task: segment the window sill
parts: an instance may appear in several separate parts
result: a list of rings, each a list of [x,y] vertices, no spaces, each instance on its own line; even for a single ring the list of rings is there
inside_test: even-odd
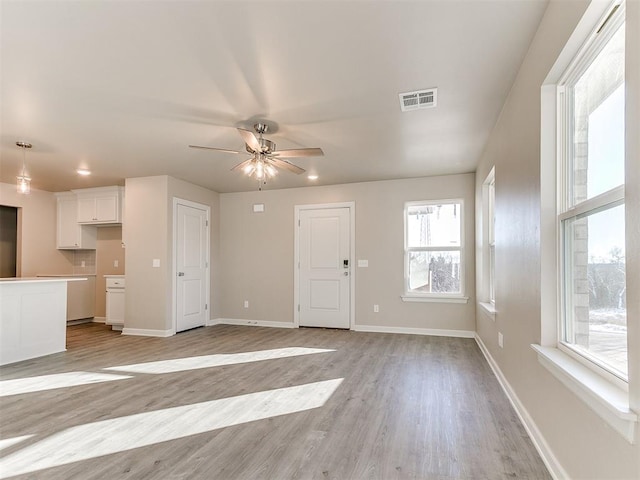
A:
[[[487,302],[479,302],[479,306],[483,309],[484,313],[488,315],[494,322],[495,320],[496,314],[497,312],[494,304]]]
[[[556,348],[550,347],[543,347],[535,344],[531,347],[537,352],[539,363],[552,373],[555,377],[581,399],[613,428],[619,433],[630,443],[634,443],[635,431],[638,421],[638,415],[629,409],[629,396],[626,391],[608,381],[599,375]]]
[[[468,297],[460,296],[438,296],[434,295],[430,296],[420,296],[402,295],[401,298],[403,302],[420,302],[451,303],[455,303],[466,304],[468,301]]]

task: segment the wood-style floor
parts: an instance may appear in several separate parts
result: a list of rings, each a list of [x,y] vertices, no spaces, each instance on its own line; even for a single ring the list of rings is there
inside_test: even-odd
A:
[[[317,329],[284,329],[232,326],[218,326],[197,329],[164,339],[122,336],[97,323],[68,327],[68,352],[2,367],[0,397],[0,478],[45,479],[346,479],[549,479],[549,474],[473,339],[367,333]],[[62,387],[69,377],[80,384]],[[177,361],[135,366],[161,360]],[[29,377],[43,378],[17,381]]]

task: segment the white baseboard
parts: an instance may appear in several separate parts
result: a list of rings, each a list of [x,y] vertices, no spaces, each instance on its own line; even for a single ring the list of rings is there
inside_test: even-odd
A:
[[[474,338],[476,333],[472,331],[462,330],[434,329],[399,327],[378,326],[370,325],[355,325],[352,330],[360,332],[381,333],[408,334],[416,335],[439,336],[469,338]]]
[[[126,328],[126,327],[121,330],[123,335],[139,336],[152,337],[169,337],[174,335],[176,333],[172,330],[164,330],[148,329]]]
[[[223,324],[233,325],[254,326],[266,327],[283,328],[296,328],[292,322],[281,322],[258,320],[237,319],[227,318],[218,318],[209,320],[206,324],[208,326]]]
[[[93,322],[96,323],[106,323],[106,317],[93,317]]]
[[[557,480],[570,478],[569,476],[555,456],[539,429],[511,386],[479,336],[476,334],[475,339],[479,347],[502,388],[524,426],[535,447],[549,471],[552,477]]]

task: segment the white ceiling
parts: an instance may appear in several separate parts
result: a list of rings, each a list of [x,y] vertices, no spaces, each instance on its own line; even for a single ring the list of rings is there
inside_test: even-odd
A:
[[[21,166],[22,152],[14,143],[20,139],[34,144],[26,157],[33,188],[54,191],[125,183],[124,178],[166,174],[221,192],[255,190],[258,183],[230,169],[246,156],[187,148],[190,143],[239,150],[245,146],[234,127],[250,128],[256,118],[270,121],[274,131],[266,136],[281,148],[321,147],[326,156],[290,160],[320,177],[317,182],[283,171],[265,187],[269,189],[470,172],[474,169],[547,4],[544,0],[336,1],[15,1],[1,0],[1,120],[0,129],[1,181],[13,184]],[[398,93],[437,86],[438,108],[401,113]],[[81,178],[74,171],[80,166],[91,168],[93,176]]]

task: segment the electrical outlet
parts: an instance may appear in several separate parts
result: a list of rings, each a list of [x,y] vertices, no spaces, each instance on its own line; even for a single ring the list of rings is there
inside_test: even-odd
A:
[[[160,266],[160,259],[153,259],[152,262],[152,267],[155,268],[159,268]]]
[[[119,261],[118,260],[114,260],[113,265],[116,269],[119,265]]]
[[[246,300],[244,302],[244,308],[249,308],[249,302],[250,301]]]
[[[379,313],[379,306],[378,304],[374,304],[373,307],[373,312],[375,313]]]
[[[500,348],[503,348],[503,334],[499,332],[498,333],[498,344]]]

